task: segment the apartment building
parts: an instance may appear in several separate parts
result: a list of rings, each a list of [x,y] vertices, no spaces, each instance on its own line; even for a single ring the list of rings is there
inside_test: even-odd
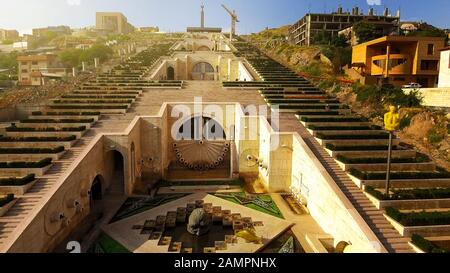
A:
[[[16,30],[12,30],[0,29],[0,41],[9,40],[15,41],[19,39],[19,32]]]
[[[17,59],[19,68],[18,71],[18,84],[22,86],[38,86],[45,85],[46,79],[51,79],[62,78],[66,73],[66,69],[60,67],[57,60],[57,56],[53,54],[46,54],[44,55],[33,55],[19,56]]]
[[[129,23],[126,17],[122,13],[116,12],[96,12],[96,27],[97,31],[102,31],[106,33],[125,34],[132,33],[135,29],[135,27]]]
[[[450,88],[450,47],[447,47],[441,50],[440,65],[439,78],[438,87],[441,88]]]
[[[341,6],[336,12],[330,13],[308,13],[301,19],[292,25],[289,29],[289,39],[292,44],[307,46],[314,44],[314,36],[323,31],[329,33],[331,37],[335,37],[339,35],[339,32],[352,26],[356,23],[364,20],[367,21],[374,21],[385,25],[385,27],[397,28],[400,20],[400,14],[399,10],[395,16],[391,16],[389,9],[385,9],[383,15],[376,15],[374,9],[369,9],[368,14],[364,15],[358,7],[353,8],[351,12],[344,12]]]
[[[33,37],[41,37],[45,35],[50,32],[55,33],[59,35],[70,35],[71,33],[71,28],[68,26],[50,26],[48,27],[42,28],[38,28],[32,29],[32,30]]]
[[[413,82],[417,82],[424,87],[433,87],[437,86],[439,71],[440,52],[445,46],[445,38],[437,37],[417,37],[395,36],[386,36],[353,47],[352,58],[352,72],[357,72],[366,84],[377,84],[388,83],[399,86]]]

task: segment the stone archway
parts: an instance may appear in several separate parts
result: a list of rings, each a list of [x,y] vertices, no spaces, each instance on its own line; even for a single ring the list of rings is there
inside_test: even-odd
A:
[[[192,72],[192,76],[193,80],[206,80],[210,81],[214,80],[215,72],[215,71],[214,67],[210,64],[206,62],[199,62],[193,66]]]
[[[170,66],[170,67],[167,68],[167,80],[175,80],[175,70],[174,68]]]
[[[197,51],[211,51],[211,50],[208,46],[202,45],[203,46],[199,46],[197,49]]]
[[[110,180],[108,184],[109,187],[106,190],[109,195],[125,195],[125,165],[124,156],[120,152],[116,150],[112,150],[107,153],[106,158],[111,164],[109,167],[110,176]]]
[[[93,208],[95,207],[97,203],[103,199],[104,181],[104,180],[103,176],[99,175],[97,175],[94,179],[91,185],[90,190],[90,207]]]

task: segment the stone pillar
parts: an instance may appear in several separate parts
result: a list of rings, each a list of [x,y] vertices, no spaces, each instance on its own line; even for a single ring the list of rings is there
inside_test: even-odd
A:
[[[86,70],[86,63],[84,62],[82,62],[82,71],[85,72]]]
[[[76,77],[76,69],[74,66],[72,69],[72,76],[75,77]]]
[[[95,58],[94,60],[94,64],[95,68],[98,68],[99,66],[99,62],[100,62],[99,58]]]
[[[385,71],[386,69],[385,74],[385,78],[388,78],[389,77],[390,61],[390,46],[388,43],[386,50],[386,58]]]

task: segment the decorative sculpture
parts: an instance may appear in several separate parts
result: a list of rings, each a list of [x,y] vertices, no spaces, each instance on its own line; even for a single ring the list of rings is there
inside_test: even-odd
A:
[[[236,237],[239,237],[244,239],[248,242],[254,243],[257,244],[261,244],[262,242],[262,238],[256,235],[255,230],[246,228],[236,233]]]
[[[390,132],[397,130],[400,124],[400,116],[397,112],[397,110],[395,106],[391,105],[389,108],[389,112],[385,114],[384,119],[385,129],[388,131],[392,131]]]
[[[208,215],[204,209],[198,208],[200,209],[195,209],[190,215],[187,227],[188,232],[194,235],[199,236],[203,235],[209,232],[210,228],[210,220]]]

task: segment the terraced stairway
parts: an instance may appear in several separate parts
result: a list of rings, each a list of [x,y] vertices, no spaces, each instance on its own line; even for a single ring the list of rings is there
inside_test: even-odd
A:
[[[44,205],[45,197],[55,191],[60,185],[62,176],[70,167],[98,134],[124,131],[135,115],[126,113],[135,105],[145,88],[160,87],[168,88],[172,87],[181,88],[183,83],[178,81],[171,81],[158,82],[140,80],[148,73],[150,68],[162,54],[168,54],[169,45],[162,44],[140,53],[123,64],[118,66],[112,72],[98,75],[96,80],[89,81],[82,84],[72,93],[50,101],[46,108],[38,112],[33,112],[29,118],[13,124],[5,130],[4,136],[0,136],[0,162],[4,159],[5,163],[0,163],[0,185],[16,188],[20,194],[16,194],[15,203],[0,219],[0,252],[4,252],[17,234],[17,228],[22,228],[32,220],[29,216],[41,209]],[[20,192],[17,186],[19,182],[29,188]],[[35,174],[26,177],[31,171]]]
[[[238,56],[245,57],[260,78],[258,82],[224,82],[224,88],[254,89],[258,88],[261,95],[272,108],[278,109],[281,113],[280,131],[297,131],[320,161],[355,208],[389,252],[412,252],[408,237],[403,237],[386,218],[382,210],[378,209],[361,188],[354,182],[346,171],[352,173],[376,171],[381,172],[386,169],[386,164],[383,160],[387,154],[388,135],[380,128],[373,125],[365,119],[360,117],[352,112],[347,105],[341,104],[338,99],[327,94],[290,70],[265,55],[249,44],[241,40],[233,45],[239,50]],[[417,170],[421,171],[436,170],[430,162],[416,154],[413,150],[406,148],[396,138],[395,145],[393,171]],[[416,160],[402,158],[414,155]]]

